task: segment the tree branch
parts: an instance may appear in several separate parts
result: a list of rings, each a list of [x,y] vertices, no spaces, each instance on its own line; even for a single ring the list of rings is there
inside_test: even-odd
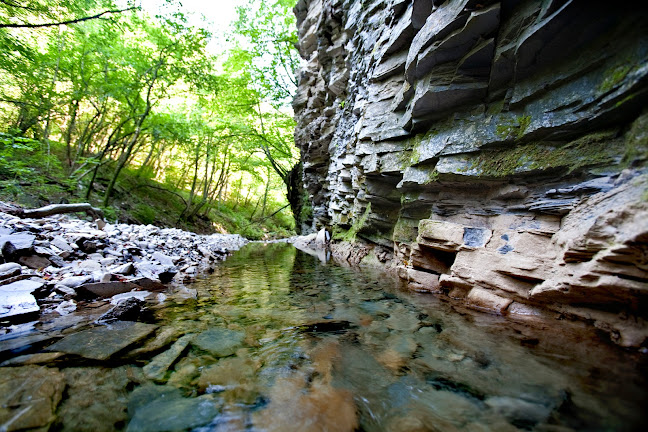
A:
[[[92,16],[84,17],[65,21],[52,23],[34,24],[27,23],[25,24],[0,24],[0,28],[39,28],[56,26],[63,25],[73,24],[94,19],[100,18],[104,15],[111,14],[115,14],[133,10],[140,9],[138,7],[134,6],[129,8],[117,10],[108,10]]]

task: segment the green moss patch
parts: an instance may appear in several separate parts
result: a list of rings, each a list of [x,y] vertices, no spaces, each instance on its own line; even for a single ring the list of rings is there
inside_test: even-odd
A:
[[[488,177],[504,177],[531,171],[539,171],[558,168],[565,168],[570,173],[585,167],[611,164],[624,153],[620,140],[615,140],[616,131],[605,131],[588,135],[562,146],[557,146],[540,143],[534,143],[518,146],[508,149],[485,151],[474,157],[470,169],[478,171],[482,175]]]

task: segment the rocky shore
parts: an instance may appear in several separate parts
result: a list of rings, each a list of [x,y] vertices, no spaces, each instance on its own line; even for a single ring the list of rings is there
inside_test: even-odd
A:
[[[182,285],[210,271],[215,263],[224,259],[230,252],[238,249],[248,241],[238,235],[217,234],[205,236],[174,229],[164,229],[148,225],[109,224],[100,219],[90,222],[66,216],[57,216],[37,219],[21,218],[0,212],[0,246],[3,262],[0,266],[0,320],[4,326],[0,328],[0,337],[12,331],[7,325],[17,322],[32,321],[51,314],[64,316],[81,309],[104,310],[107,303],[113,306],[97,319],[109,321],[138,312],[145,300],[160,302],[170,296],[191,296],[191,290]]]

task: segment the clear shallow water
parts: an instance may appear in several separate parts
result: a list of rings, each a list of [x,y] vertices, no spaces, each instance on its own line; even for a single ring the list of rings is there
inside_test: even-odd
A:
[[[177,299],[155,308],[153,322],[161,327],[138,350],[122,353],[108,362],[55,364],[65,376],[67,387],[57,411],[56,430],[97,430],[296,431],[496,431],[643,430],[647,398],[644,360],[636,354],[625,353],[572,324],[561,322],[532,327],[498,317],[472,312],[430,296],[401,291],[396,281],[380,273],[326,264],[285,244],[250,244],[220,265],[213,276],[195,284],[196,298]]]

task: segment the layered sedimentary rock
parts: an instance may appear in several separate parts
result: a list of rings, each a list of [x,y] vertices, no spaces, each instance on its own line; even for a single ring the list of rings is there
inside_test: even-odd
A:
[[[648,99],[648,6],[616,7],[604,2],[566,1],[300,0],[294,10],[298,18],[300,55],[305,59],[294,104],[297,122],[296,141],[302,152],[304,183],[312,208],[312,229],[331,228],[336,239],[361,240],[365,246],[349,256],[357,260],[374,258],[393,264],[413,289],[438,292],[463,300],[477,308],[523,317],[547,314],[585,319],[611,334],[622,345],[640,346],[647,335],[648,258],[648,180],[644,173],[648,154],[648,114],[643,110]]]

